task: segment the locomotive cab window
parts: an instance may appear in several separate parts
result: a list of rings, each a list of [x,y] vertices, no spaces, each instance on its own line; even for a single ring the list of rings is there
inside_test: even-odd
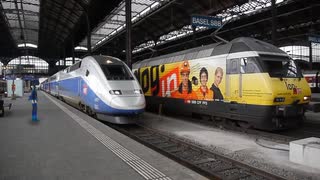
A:
[[[101,65],[102,69],[108,80],[132,80],[134,79],[128,71],[126,67],[123,65]]]
[[[243,74],[256,73],[260,73],[261,71],[261,69],[258,64],[255,58],[251,57],[247,58],[240,58],[240,72]]]
[[[270,77],[289,78],[301,78],[302,76],[302,74],[300,70],[292,59],[286,58],[279,59],[273,59],[267,60],[269,59],[263,60],[265,71],[269,73]]]
[[[261,72],[261,67],[258,63],[257,58],[253,57],[244,57],[242,58],[228,59],[227,62],[227,74],[240,74],[259,73]]]

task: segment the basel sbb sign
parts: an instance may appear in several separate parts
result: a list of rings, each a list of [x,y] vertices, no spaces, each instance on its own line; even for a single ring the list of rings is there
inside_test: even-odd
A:
[[[219,28],[222,24],[222,19],[221,17],[205,16],[196,15],[192,15],[191,20],[191,25],[194,26],[202,26],[212,28]]]
[[[312,35],[308,37],[308,39],[310,42],[319,43],[320,43],[320,36],[318,35]]]

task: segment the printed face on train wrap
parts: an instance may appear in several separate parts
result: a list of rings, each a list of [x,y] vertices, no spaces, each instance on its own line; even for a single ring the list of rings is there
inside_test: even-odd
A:
[[[225,92],[225,62],[227,61],[214,61],[206,59],[207,60],[199,60],[195,61],[191,60],[180,61],[174,63],[158,65],[149,67],[145,67],[135,70],[134,72],[136,76],[139,81],[143,91],[146,96],[154,96],[194,100],[208,100],[206,101],[221,100],[222,102]]]

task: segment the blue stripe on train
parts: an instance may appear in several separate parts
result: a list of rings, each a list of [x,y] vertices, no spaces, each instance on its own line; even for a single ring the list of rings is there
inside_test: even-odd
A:
[[[135,115],[144,112],[144,109],[132,110],[126,110],[113,108],[107,104],[102,101],[92,90],[86,83],[82,78],[78,77],[74,78],[72,78],[59,81],[59,90],[61,95],[72,97],[74,98],[80,96],[81,101],[87,105],[92,109],[94,109],[95,112],[100,113],[112,115]],[[105,93],[110,93],[106,91]]]

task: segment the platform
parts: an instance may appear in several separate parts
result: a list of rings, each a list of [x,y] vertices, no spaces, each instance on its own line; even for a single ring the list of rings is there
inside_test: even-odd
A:
[[[42,92],[38,92],[38,112],[39,122],[35,123],[31,122],[31,104],[28,100],[28,93],[23,97],[12,101],[12,107],[10,111],[6,111],[5,116],[0,119],[0,140],[1,144],[0,153],[0,179],[30,179],[34,180],[53,179],[82,179],[86,180],[91,179],[131,179],[129,180],[158,179],[160,180],[179,179],[189,180],[194,179],[207,179],[198,174],[144,146],[136,142],[98,121],[50,96]]]
[[[306,166],[290,162],[289,157],[289,148],[288,144],[281,144],[269,141],[263,142],[263,146],[259,142],[263,139],[258,139],[253,135],[240,132],[221,129],[211,125],[198,123],[195,121],[198,119],[191,119],[187,117],[174,117],[162,116],[150,113],[145,113],[143,118],[138,121],[144,126],[168,133],[185,141],[190,141],[217,153],[222,154],[233,159],[240,161],[248,165],[256,167],[268,172],[276,174],[280,176],[286,177],[286,179],[309,179],[320,180],[320,174],[319,169]],[[307,119],[316,122],[320,122],[320,114],[312,113],[314,116],[310,117],[307,113]]]

